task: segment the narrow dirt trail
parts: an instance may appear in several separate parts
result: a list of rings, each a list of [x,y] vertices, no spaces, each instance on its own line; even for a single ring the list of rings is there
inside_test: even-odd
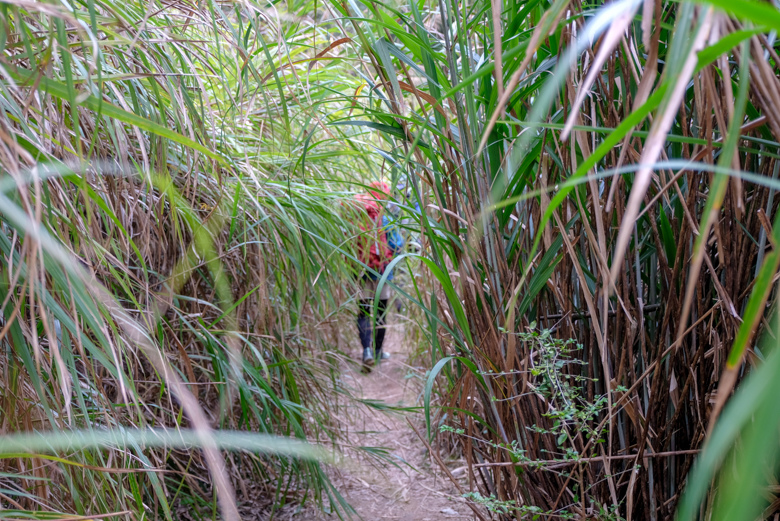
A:
[[[425,446],[408,423],[420,426],[422,414],[413,412],[388,412],[361,405],[348,419],[349,440],[353,446],[383,448],[387,450],[387,458],[398,465],[383,463],[363,455],[348,468],[342,468],[334,478],[334,483],[363,520],[432,521],[436,520],[473,519],[473,514],[451,483],[431,461]],[[391,355],[391,359],[384,361],[369,374],[363,374],[355,368],[345,368],[343,376],[364,400],[378,401],[393,407],[406,407],[419,406],[420,378],[408,378],[409,374],[420,371],[406,364],[410,351],[404,342],[403,326],[391,318],[384,347]]]

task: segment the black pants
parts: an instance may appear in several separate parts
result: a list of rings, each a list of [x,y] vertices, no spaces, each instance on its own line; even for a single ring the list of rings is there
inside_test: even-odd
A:
[[[378,302],[378,307],[375,324],[372,324],[372,314],[374,299],[361,299],[358,303],[359,308],[357,322],[360,338],[363,349],[372,348],[372,336],[373,338],[373,345],[376,355],[380,355],[384,340],[388,299],[380,299]]]

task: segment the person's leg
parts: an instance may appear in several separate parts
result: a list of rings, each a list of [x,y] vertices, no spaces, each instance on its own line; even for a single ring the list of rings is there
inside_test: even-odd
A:
[[[378,305],[375,330],[375,353],[377,358],[381,358],[382,349],[386,331],[387,308],[388,300],[386,299],[382,299],[378,301]]]
[[[358,330],[363,351],[363,361],[367,362],[369,358],[373,362],[372,337],[371,309],[372,307],[370,300],[358,300],[358,316],[357,320]]]

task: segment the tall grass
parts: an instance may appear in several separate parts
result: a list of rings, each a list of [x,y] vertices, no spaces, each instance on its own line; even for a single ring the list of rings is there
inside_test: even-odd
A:
[[[336,210],[345,196],[341,166],[372,165],[344,144],[343,133],[325,129],[328,137],[310,141],[319,122],[320,92],[341,90],[337,73],[310,94],[301,78],[331,41],[327,33],[291,14],[313,9],[312,3],[290,4],[287,13],[258,4],[84,1],[72,3],[1,3],[0,114],[0,302],[0,509],[14,517],[59,518],[70,514],[202,518],[237,519],[244,507],[270,515],[290,501],[324,498],[341,517],[348,509],[318,461],[323,456],[301,442],[340,443],[341,431],[333,416],[345,393],[324,350],[339,355],[321,325],[337,319],[350,303],[351,267],[343,245],[353,228]],[[216,433],[235,430],[257,433],[256,437]]]
[[[674,515],[692,465],[708,434],[727,429],[733,415],[717,420],[724,403],[750,366],[761,366],[767,352],[754,345],[771,302],[776,275],[778,138],[777,10],[770,2],[610,2],[442,2],[331,3],[332,9],[351,24],[351,32],[372,72],[364,80],[375,96],[334,124],[371,129],[385,141],[378,153],[411,188],[411,196],[425,211],[417,217],[423,239],[422,263],[439,285],[434,293],[409,295],[426,309],[432,368],[426,389],[426,413],[431,437],[445,424],[449,442],[459,444],[468,462],[470,488],[498,517],[561,516],[663,520]],[[766,431],[777,433],[775,415],[750,431],[762,440],[751,454],[774,454]],[[728,443],[720,443],[707,472],[694,473],[699,500]],[[755,404],[771,397],[769,387],[753,386]],[[703,507],[706,512],[722,485],[715,485]],[[440,408],[430,406],[438,391]]]

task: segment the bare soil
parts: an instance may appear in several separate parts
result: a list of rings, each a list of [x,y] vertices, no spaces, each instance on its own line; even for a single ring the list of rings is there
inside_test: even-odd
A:
[[[360,404],[346,419],[349,443],[354,447],[370,447],[385,451],[386,461],[367,455],[367,451],[359,450],[349,451],[349,461],[335,470],[332,477],[335,485],[357,513],[355,519],[421,521],[474,519],[473,514],[451,482],[431,458],[425,444],[415,433],[412,424],[424,435],[423,414],[419,411],[404,412],[386,411]],[[411,351],[404,341],[404,331],[398,320],[390,320],[384,348],[392,357],[384,361],[369,374],[364,374],[356,367],[345,367],[343,375],[346,384],[356,389],[361,398],[394,407],[421,407],[421,379],[409,376],[420,375],[422,369],[411,367],[407,362]],[[319,513],[315,519],[332,520],[337,516]],[[359,343],[355,342],[356,357]]]

